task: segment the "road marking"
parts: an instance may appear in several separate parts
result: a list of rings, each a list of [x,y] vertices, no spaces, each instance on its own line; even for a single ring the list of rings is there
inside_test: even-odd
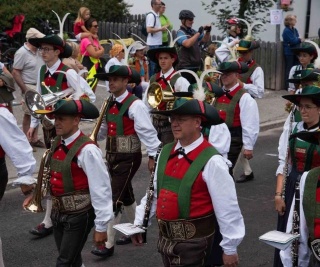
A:
[[[272,154],[268,153],[265,155],[273,157],[278,157],[278,154]]]

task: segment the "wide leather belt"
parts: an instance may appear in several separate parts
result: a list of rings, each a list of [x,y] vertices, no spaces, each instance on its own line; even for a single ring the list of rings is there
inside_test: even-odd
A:
[[[106,149],[107,153],[134,153],[141,152],[141,143],[137,135],[130,135],[126,136],[107,136]]]
[[[92,207],[91,202],[89,191],[85,190],[83,191],[76,191],[71,193],[73,194],[67,194],[59,196],[52,196],[52,206],[53,210],[63,213],[69,214],[76,213],[88,210]]]
[[[158,223],[160,231],[163,237],[167,238],[174,241],[179,241],[197,238],[200,238],[212,235],[215,231],[214,224],[214,214],[210,214],[210,215],[203,217],[195,219],[185,220],[184,219],[174,220],[167,221],[167,220],[158,219]]]

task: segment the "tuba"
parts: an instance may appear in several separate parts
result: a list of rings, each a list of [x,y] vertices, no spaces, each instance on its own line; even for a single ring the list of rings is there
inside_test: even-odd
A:
[[[25,210],[33,212],[42,212],[45,210],[42,206],[41,201],[47,194],[49,190],[50,170],[50,162],[52,154],[53,151],[51,149],[47,149],[43,155],[41,161],[38,173],[37,180],[37,184],[34,191],[33,197],[27,206],[24,207]],[[51,148],[52,146],[53,139],[51,142]]]
[[[159,83],[155,82],[151,83],[146,92],[148,104],[153,108],[158,108],[161,102],[165,102],[166,104],[166,110],[171,109],[173,105],[174,99],[175,101],[175,96],[173,95],[174,91],[169,80],[168,84],[171,90],[171,92],[163,91],[161,86]]]

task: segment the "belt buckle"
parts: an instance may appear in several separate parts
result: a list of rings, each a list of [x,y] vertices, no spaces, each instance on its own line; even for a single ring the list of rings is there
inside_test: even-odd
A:
[[[310,245],[311,245],[311,249],[315,257],[319,262],[320,260],[320,239],[316,239],[312,241]]]
[[[61,202],[62,200],[64,210],[69,211],[74,211],[76,207],[75,208],[75,203],[73,197],[74,196],[65,196],[61,197]]]
[[[129,137],[125,136],[118,136],[117,139],[117,151],[120,153],[129,153],[127,152],[131,151],[131,143]]]
[[[172,221],[168,223],[172,234],[172,238],[175,239],[185,240],[186,238],[185,232],[184,230],[184,226],[182,222],[183,221]]]

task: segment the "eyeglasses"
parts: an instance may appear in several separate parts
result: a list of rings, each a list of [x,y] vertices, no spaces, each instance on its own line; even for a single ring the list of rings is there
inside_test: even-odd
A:
[[[47,53],[52,50],[56,50],[53,48],[43,47],[39,47],[38,50],[43,53]]]
[[[100,26],[96,25],[92,25],[91,27],[98,28]]]
[[[303,105],[297,105],[298,110],[301,111],[304,109],[304,110],[309,111],[312,109],[317,108],[317,106]]]

